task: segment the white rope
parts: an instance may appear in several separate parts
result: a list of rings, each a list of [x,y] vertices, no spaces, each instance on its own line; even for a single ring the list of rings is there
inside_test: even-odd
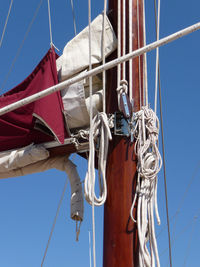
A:
[[[144,106],[148,106],[148,86],[147,69],[147,55],[145,52],[144,56],[143,65],[143,70],[144,76],[143,74],[144,80]],[[144,46],[146,46],[146,21],[145,4],[145,0],[143,0],[143,34]]]
[[[126,0],[123,0],[123,47],[122,51],[123,57],[126,53]],[[123,70],[122,79],[125,80],[126,78],[126,62],[123,62]],[[121,50],[121,47],[120,48]]]
[[[91,250],[91,240],[90,231],[88,231],[89,237],[89,259],[90,265],[88,266],[92,267],[92,263]]]
[[[103,30],[102,47],[102,60],[103,58],[102,62],[104,66],[105,62],[105,26],[106,16],[107,0],[104,0],[104,4],[103,21]],[[106,112],[106,74],[105,69],[102,74],[103,86],[103,112]]]
[[[103,205],[105,203],[107,195],[106,174],[106,163],[107,159],[108,147],[109,140],[113,139],[112,138],[109,126],[109,122],[106,114],[102,112],[96,115],[93,120],[93,130],[92,128],[93,136],[92,141],[90,149],[91,149],[92,153],[89,154],[88,163],[88,171],[86,175],[85,182],[85,197],[88,203],[92,205],[93,196],[92,192],[94,192],[94,204],[97,206]],[[95,142],[99,141],[98,146],[99,144],[98,165],[99,191],[99,197],[97,197],[94,191],[95,187]]]
[[[50,39],[50,43],[51,49],[54,45],[53,46],[52,34],[51,19],[50,3],[50,0],[46,0],[48,1],[48,11],[49,25],[49,29]]]
[[[92,78],[90,75],[89,80],[89,86],[90,106],[90,111],[89,109],[90,117],[90,121],[89,140],[89,158],[94,158],[93,139],[93,123],[92,119],[93,117],[92,98]],[[93,176],[92,175],[91,186],[91,195],[92,215],[92,220],[93,240],[93,263],[94,267],[96,267],[96,251],[95,232],[95,218],[94,199],[94,188],[93,184],[94,184]],[[91,48],[92,50],[91,44],[92,46],[91,37],[92,39],[91,32],[91,0],[88,0],[88,13],[89,33],[89,71],[93,70],[92,69],[91,56]],[[88,169],[90,169],[90,163],[88,158]]]
[[[121,33],[121,0],[118,0],[118,59],[121,55],[122,52],[122,56],[123,58],[126,54],[126,0],[123,0],[122,7],[122,26],[123,32]],[[118,106],[119,110],[122,111],[121,109],[120,100],[121,94],[124,93],[128,94],[128,83],[126,79],[126,63],[125,60],[122,64],[122,74],[121,71],[121,65],[118,65],[117,74],[117,87],[116,92],[117,90]],[[121,36],[122,34],[122,46],[124,47],[121,47]],[[129,33],[129,40],[130,38],[130,31]],[[129,75],[130,73],[130,66],[129,68]]]
[[[63,89],[70,85],[85,79],[91,76],[94,76],[100,73],[104,70],[107,70],[117,66],[118,65],[125,61],[127,61],[143,54],[151,51],[157,47],[161,46],[178,39],[182,37],[195,31],[200,29],[200,22],[195,24],[177,32],[161,39],[158,41],[149,44],[144,47],[142,47],[139,49],[131,52],[122,57],[118,58],[117,58],[91,70],[87,72],[85,72],[67,80],[60,83],[54,86],[52,86],[42,91],[31,96],[25,98],[12,104],[10,104],[2,108],[0,108],[0,116],[25,105],[33,102],[46,96]]]
[[[159,60],[159,47],[157,47],[156,50],[156,62],[155,79],[155,93],[154,110],[156,114],[157,111],[157,97],[158,91],[157,93],[158,89],[158,76]],[[158,12],[157,21],[157,30],[156,34],[157,38],[156,38],[158,42],[159,38],[160,24],[160,0],[158,0],[158,10],[157,14]]]
[[[162,160],[158,148],[159,121],[156,115],[153,110],[146,107],[142,107],[140,111],[136,113],[136,117],[135,136],[136,140],[135,147],[135,152],[138,161],[137,166],[138,175],[137,182],[136,191],[130,212],[130,216],[134,222],[137,222],[139,242],[139,266],[144,267],[154,267],[156,261],[156,266],[160,266],[156,239],[155,235],[154,220],[154,209],[158,224],[160,224],[160,220],[158,212],[157,201],[157,175],[160,170],[162,165]],[[137,200],[137,221],[133,216],[133,210]],[[147,244],[149,241],[150,251],[149,253],[148,249]]]
[[[139,49],[141,45],[140,44],[140,16],[139,7],[140,9],[139,1],[137,0],[137,25],[138,41],[138,49]],[[141,59],[139,55],[138,59],[139,63],[138,65],[139,65],[138,69],[139,68],[138,72],[139,76],[139,86],[140,102],[140,108],[142,105],[142,95],[141,80]]]
[[[5,23],[2,34],[0,42],[0,49],[1,47],[3,40],[7,25],[11,10],[13,2],[13,0],[11,0],[8,12]]]
[[[117,24],[118,29],[117,36],[118,34],[117,38],[118,42],[117,53],[118,58],[122,57],[121,56],[121,0],[118,0],[118,20]],[[119,89],[121,77],[121,64],[118,64],[117,67],[117,86]]]
[[[133,19],[132,16],[132,1],[129,1],[129,53],[132,52],[132,45],[133,47],[132,40],[132,22],[133,24],[132,19]],[[131,101],[133,97],[132,94],[132,89],[133,91],[132,87],[133,83],[132,78],[132,59],[130,59],[129,62],[129,97]]]

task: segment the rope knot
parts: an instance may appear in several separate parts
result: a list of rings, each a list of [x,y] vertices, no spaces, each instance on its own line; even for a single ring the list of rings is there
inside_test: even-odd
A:
[[[128,84],[127,80],[121,80],[120,82],[120,86],[116,89],[118,94],[126,93],[127,95],[128,91]]]

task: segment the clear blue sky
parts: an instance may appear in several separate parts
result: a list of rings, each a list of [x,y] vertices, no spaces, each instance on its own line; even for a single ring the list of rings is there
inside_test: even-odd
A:
[[[169,210],[171,219],[180,207],[180,211],[176,219],[171,220],[173,266],[186,266],[199,267],[198,263],[200,236],[200,218],[193,219],[200,214],[199,204],[200,200],[199,190],[200,186],[200,159],[199,125],[200,73],[200,54],[199,50],[200,32],[196,32],[160,49],[160,62],[165,140]],[[52,170],[44,173],[0,181],[0,267],[35,267],[40,266],[46,244],[56,210],[66,178],[64,173]],[[70,187],[68,186],[44,266],[51,267],[78,266],[89,266],[88,232],[91,228],[91,207],[85,202],[85,218],[81,230],[80,241],[75,243],[75,224],[70,218]],[[20,83],[32,70],[49,48],[49,33],[48,24],[47,1],[43,1],[42,5],[27,37],[6,84],[1,90],[2,93]],[[4,81],[34,13],[40,1],[21,1],[14,1],[7,28],[0,52],[0,88]],[[200,21],[200,2],[195,0],[161,1],[161,20],[160,35],[163,37],[183,28]],[[65,44],[74,36],[70,0],[51,1],[53,43],[62,51]],[[162,224],[157,228],[159,249],[161,262],[161,266],[169,266],[167,249],[168,245],[166,226],[166,216],[164,194],[163,171],[159,174],[158,194],[159,208]],[[103,208],[96,208],[96,243],[97,267],[102,266],[102,250]],[[77,29],[79,33],[87,24],[87,1],[74,1]],[[155,40],[154,19],[154,8],[153,1],[146,1],[147,39],[148,43]],[[155,73],[155,51],[148,54],[148,74],[150,99],[153,107],[153,97]],[[6,0],[1,0],[0,7],[0,37],[2,32],[10,1]],[[84,180],[87,165],[86,161],[76,155],[75,159],[81,179]],[[103,1],[92,1],[92,14],[93,18],[103,10]],[[197,168],[196,173],[189,189],[188,184]],[[183,196],[188,187],[188,193]]]

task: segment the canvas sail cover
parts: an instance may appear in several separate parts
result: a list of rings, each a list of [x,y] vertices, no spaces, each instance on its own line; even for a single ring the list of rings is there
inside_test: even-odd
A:
[[[87,27],[83,30],[70,41],[66,45],[61,56],[57,59],[56,63],[60,81],[63,81],[76,75],[78,75],[83,72],[87,72],[89,65],[89,27]],[[71,130],[78,128],[89,127],[89,108],[90,110],[89,102],[89,79],[85,79],[81,81],[71,85],[62,90],[61,94],[64,106],[64,111],[67,127]],[[99,14],[91,23],[91,62],[93,66],[102,62],[103,49],[103,14]],[[98,74],[92,78],[92,94],[93,92],[92,101],[93,115],[96,115],[98,111],[102,111],[102,75]],[[105,57],[111,54],[117,47],[117,39],[111,24],[107,16],[106,15],[105,24]]]
[[[61,81],[65,80],[82,71],[88,68],[89,64],[89,27],[87,26],[84,30],[80,32],[77,36],[67,43],[63,51],[63,53],[57,60],[57,68],[59,75]],[[92,65],[98,64],[102,61],[103,51],[102,43],[103,41],[103,14],[100,14],[92,21],[91,26],[91,61]],[[105,28],[105,55],[107,56],[113,52],[117,47],[117,39],[111,24],[107,16],[106,15]]]
[[[62,100],[59,91],[27,105],[26,105],[4,115],[0,116],[0,151],[3,151],[28,145],[32,143],[40,143],[57,139],[60,143],[64,143],[64,121],[62,112],[63,108]],[[20,84],[0,97],[0,108],[8,105],[24,98],[30,96],[58,83],[56,65],[56,55],[53,49],[50,49],[31,74]],[[44,132],[40,131],[43,127]]]

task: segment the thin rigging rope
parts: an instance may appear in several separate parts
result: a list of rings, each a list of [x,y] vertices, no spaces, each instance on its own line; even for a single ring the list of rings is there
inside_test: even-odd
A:
[[[161,89],[160,74],[160,69],[158,64],[158,70],[159,88],[159,94],[160,112],[161,130],[162,143],[163,159],[163,169],[164,175],[165,193],[165,201],[166,205],[167,221],[168,234],[169,246],[169,251],[170,267],[172,267],[172,255],[171,242],[170,227],[169,216],[168,201],[167,186],[166,169],[165,151],[164,140],[163,120],[162,109]]]
[[[147,53],[144,53],[143,60],[144,58],[143,62],[144,84],[145,90],[143,90],[144,92],[144,105],[147,106],[148,106],[148,86],[147,69]],[[144,46],[146,46],[146,19],[145,4],[145,0],[143,0],[143,38]]]
[[[13,0],[11,0],[8,12],[7,16],[3,30],[0,42],[0,48],[1,48],[3,40],[7,25],[11,10],[13,2]]]
[[[90,267],[92,267],[92,263],[91,252],[91,238],[90,231],[88,231],[89,235],[89,257]]]
[[[194,180],[194,178],[195,178],[200,166],[200,162],[199,161],[192,175],[190,180],[189,181],[185,191],[184,190],[183,196],[180,201],[177,209],[173,217],[175,219],[173,227],[173,232],[172,236],[174,236],[175,228],[176,228],[177,218],[184,203],[186,197],[192,184]]]
[[[160,73],[159,58],[157,53],[157,64],[156,62],[157,67],[157,71],[156,78],[158,74],[159,90],[159,94],[160,112],[161,130],[162,143],[163,159],[163,169],[164,175],[165,193],[165,199],[166,207],[167,219],[168,237],[169,253],[170,267],[172,267],[172,254],[171,243],[170,226],[169,217],[168,200],[167,187],[166,168],[165,152],[164,139],[163,120],[162,104],[161,91],[161,84]],[[159,18],[157,18],[156,4],[156,0],[154,0],[155,17],[156,33],[158,39],[159,39],[159,35],[158,34],[159,28],[157,24],[160,20],[160,18]],[[155,98],[156,96],[155,103],[155,109],[156,111],[157,99],[157,93],[155,90]],[[160,17],[160,10],[159,12],[160,6],[160,0],[158,0],[158,4],[159,4],[158,8],[159,14],[158,12],[159,17]],[[159,51],[156,50],[158,54]]]
[[[46,0],[48,1],[48,11],[49,25],[49,29],[50,39],[50,43],[51,49],[53,47],[52,32],[51,21],[51,17],[50,4],[50,0]]]
[[[118,43],[117,52],[118,58],[121,57],[121,0],[118,0],[118,20],[117,25],[118,29],[117,31],[118,39],[117,37]],[[121,74],[121,64],[118,64],[117,67],[117,88],[121,87],[120,86]]]
[[[141,58],[139,55],[138,59],[139,63],[139,72],[138,70],[139,78],[139,86],[140,102],[140,108],[141,108],[143,104],[142,101],[142,95],[141,80]],[[138,50],[140,47],[140,19],[139,6],[140,8],[139,4],[139,1],[137,0],[137,25],[138,41]]]
[[[132,52],[132,37],[133,39],[132,34],[132,1],[129,1],[129,53]],[[133,59],[129,60],[129,97],[131,101],[133,97],[132,94],[134,93],[132,92],[133,88],[132,90],[133,85],[132,82],[133,84],[132,77],[132,64],[133,60],[131,60]]]
[[[186,262],[188,258],[190,250],[192,243],[192,239],[195,227],[197,216],[195,216],[193,221],[192,228],[191,230],[189,239],[187,247],[185,256],[183,266],[184,267],[186,266]]]
[[[157,47],[156,50],[156,63],[155,80],[155,93],[154,110],[156,114],[157,111],[157,96],[158,80],[158,72],[159,56],[159,47]],[[155,16],[156,20],[156,38],[157,42],[159,40],[160,26],[160,0],[158,0],[158,13],[157,11]],[[154,5],[156,9],[156,0],[154,0]]]
[[[43,1],[44,0],[40,0],[40,1],[37,7],[33,17],[24,36],[24,37],[17,51],[16,55],[13,60],[8,72],[2,84],[1,85],[1,90],[4,87],[12,71],[16,61],[20,53],[26,39],[36,18]]]
[[[173,216],[171,216],[170,221],[171,223],[174,219],[173,228],[173,232],[172,236],[174,236],[176,224],[177,222],[177,218],[184,204],[184,202],[191,186],[196,176],[198,171],[199,171],[200,165],[200,161],[199,161],[190,179],[181,199],[179,202],[178,208],[177,209]],[[157,235],[157,237],[159,237],[165,229],[166,227],[167,229],[167,222],[166,225],[165,224]],[[172,238],[171,242],[173,245],[174,239],[174,238]]]
[[[200,29],[200,23],[197,23],[177,32],[161,39],[158,41],[149,44],[144,47],[142,47],[139,49],[131,52],[122,57],[118,58],[117,58],[97,67],[87,72],[85,72],[79,75],[62,82],[56,85],[50,87],[42,91],[31,96],[18,101],[12,104],[10,104],[2,108],[0,108],[0,115],[2,115],[6,113],[16,109],[27,104],[35,101],[55,92],[62,90],[68,86],[84,79],[102,72],[103,70],[107,70],[112,68],[120,64],[124,61],[128,61],[130,58],[134,58],[147,52],[152,51],[155,47],[163,45],[183,37],[184,36],[197,30]]]
[[[90,124],[89,141],[89,145],[90,157],[93,158],[94,158],[94,149],[92,149],[93,143],[93,117],[92,98],[92,78],[90,75],[89,80],[90,106]],[[93,180],[94,175],[92,175],[92,217],[92,221],[93,239],[93,263],[94,267],[96,267],[96,253],[95,234],[95,216],[94,197],[94,178]],[[91,0],[88,0],[88,11],[89,29],[89,72],[92,68],[91,57],[91,48],[92,50],[91,43]],[[92,169],[92,172],[94,172],[93,167],[94,166],[88,166],[88,168]]]
[[[103,61],[102,62],[104,66],[105,63],[105,28],[106,12],[107,4],[107,0],[104,0],[104,4],[103,19],[103,32],[102,49],[102,57]],[[106,110],[106,74],[105,69],[102,74],[103,84],[103,111],[105,114]]]
[[[180,236],[184,236],[183,235],[190,226],[191,228],[191,223],[192,225],[194,218],[195,220],[200,217],[198,216],[200,215],[196,215],[191,219],[190,220],[176,235],[176,238],[172,241],[172,245],[173,247],[175,242]],[[161,255],[165,254],[168,250],[168,248],[164,249],[161,253]]]
[[[123,0],[123,47],[122,51],[123,57],[126,53],[126,0]],[[123,68],[122,79],[125,80],[126,78],[126,62],[123,62]]]
[[[73,18],[74,30],[75,37],[77,34],[76,25],[75,14],[74,9],[73,0],[71,0],[71,5]]]
[[[41,264],[41,267],[43,267],[43,266],[47,253],[50,243],[52,236],[56,223],[59,213],[60,209],[65,193],[67,187],[68,179],[68,177],[65,182],[62,194],[59,202],[58,205],[55,217],[54,218],[54,219],[50,233],[46,246],[45,250]]]

